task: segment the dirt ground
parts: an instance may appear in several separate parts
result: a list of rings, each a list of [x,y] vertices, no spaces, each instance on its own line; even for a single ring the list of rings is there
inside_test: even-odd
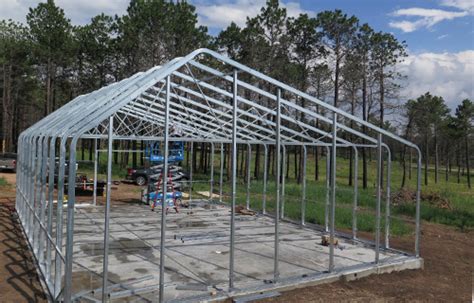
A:
[[[15,192],[14,187],[0,187],[0,302],[47,302],[36,271],[33,259],[26,242],[23,237],[15,211]],[[9,173],[0,173],[0,177],[4,177],[9,184],[15,184],[15,174]]]
[[[425,262],[425,269],[373,276],[351,282],[339,282],[283,292],[281,296],[265,300],[261,302],[364,302],[435,301],[458,302],[467,302],[473,300],[474,248],[474,232],[461,232],[451,227],[442,225],[423,222],[422,227],[421,254]],[[18,229],[18,224],[14,212],[14,197],[15,193],[12,187],[0,187],[0,302],[41,302],[45,301],[31,257]],[[139,190],[136,186],[123,184],[115,188],[112,192],[114,196],[123,198],[139,197]],[[392,239],[392,246],[412,251],[413,247],[413,240],[404,237]],[[5,177],[10,184],[14,184],[15,180],[14,174],[0,173],[0,177]]]

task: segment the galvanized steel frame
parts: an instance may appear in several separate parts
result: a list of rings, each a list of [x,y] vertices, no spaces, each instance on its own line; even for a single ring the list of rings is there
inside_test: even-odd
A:
[[[252,145],[264,145],[264,165],[262,214],[267,213],[268,146],[276,146],[276,191],[274,254],[274,282],[279,283],[279,221],[284,218],[286,146],[301,146],[303,151],[303,174],[300,224],[305,225],[306,207],[306,169],[307,147],[316,146],[326,147],[327,173],[327,194],[325,204],[325,227],[330,236],[330,257],[328,267],[330,272],[334,270],[334,251],[336,191],[336,155],[338,147],[352,148],[354,152],[354,188],[352,238],[357,239],[358,161],[358,148],[377,148],[377,175],[375,263],[379,262],[380,241],[382,148],[387,150],[387,177],[385,209],[385,237],[383,247],[389,248],[391,154],[388,145],[382,141],[384,137],[404,144],[418,152],[414,257],[420,257],[420,227],[421,151],[415,144],[283,83],[208,49],[198,49],[190,54],[87,94],[79,96],[21,133],[18,142],[17,196],[16,205],[21,223],[50,295],[56,300],[71,302],[74,229],[75,178],[68,178],[68,200],[65,199],[64,187],[67,167],[69,176],[76,176],[76,147],[79,139],[95,139],[94,169],[94,206],[96,202],[98,139],[108,139],[108,169],[104,240],[103,301],[107,301],[107,287],[108,223],[110,199],[112,140],[162,140],[165,145],[165,172],[167,167],[168,142],[177,141],[189,142],[192,156],[195,141],[211,143],[210,201],[214,190],[214,162],[215,144],[220,144],[219,202],[222,202],[224,144],[230,144],[232,161],[229,270],[229,292],[234,290],[235,209],[237,184],[236,180],[237,144],[247,145],[247,189],[246,206],[250,209],[251,164]],[[160,302],[164,301],[164,291],[166,213],[161,211],[160,275]],[[319,128],[307,121],[300,121],[296,113],[304,113],[308,119],[318,120],[332,130]],[[221,62],[224,72],[198,61],[203,57]],[[347,125],[352,122],[368,128],[376,137],[371,136]],[[173,136],[169,127],[178,127],[185,132],[186,136]],[[252,94],[267,99],[268,107],[252,100]],[[310,109],[313,105],[323,108],[332,116],[326,116]],[[358,138],[352,142],[340,137],[339,130]],[[255,79],[268,85],[262,87],[251,84],[242,79]],[[63,228],[65,202],[67,202],[65,246]],[[306,99],[307,108],[297,105],[296,99]],[[213,78],[200,77],[204,73],[211,74]],[[162,210],[167,209],[162,199]],[[55,199],[54,186],[58,189]],[[248,91],[245,97],[240,91]],[[216,79],[223,82],[210,83]],[[54,222],[57,229],[53,233]]]

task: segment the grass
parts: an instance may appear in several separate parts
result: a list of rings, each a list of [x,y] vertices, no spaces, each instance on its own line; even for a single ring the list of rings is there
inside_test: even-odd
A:
[[[8,185],[7,181],[2,177],[0,177],[0,186],[4,186]]]
[[[437,192],[441,197],[449,200],[452,209],[441,209],[431,204],[427,201],[422,201],[421,208],[421,216],[423,220],[455,226],[463,230],[474,228],[474,192],[468,188],[465,180],[466,176],[462,177],[461,183],[457,183],[456,172],[450,173],[448,182],[445,178],[444,167],[439,173],[439,182],[435,184],[434,170],[429,170],[428,186],[424,185],[424,178],[422,182],[422,193]],[[320,181],[314,181],[315,160],[312,154],[308,152],[307,168],[306,221],[311,223],[324,224],[324,214],[326,197],[325,172],[325,158],[321,158],[319,162],[320,174]],[[349,161],[346,157],[337,157],[336,190],[336,227],[343,229],[351,229],[352,223],[353,187],[348,185]],[[368,189],[362,189],[362,162],[360,157],[359,164],[359,192],[357,218],[358,230],[362,231],[373,232],[375,227],[375,214],[376,202],[375,195],[376,161],[368,161]],[[296,183],[294,176],[294,159],[293,153],[290,157],[290,166],[285,188],[285,215],[290,218],[299,220],[301,216],[301,196],[302,186]],[[400,205],[391,205],[391,212],[394,217],[398,216],[403,218],[392,218],[390,227],[392,235],[401,235],[413,232],[414,225],[406,222],[406,218],[415,219],[415,205],[411,203],[404,203]],[[261,209],[263,187],[262,176],[257,179],[252,179],[250,195],[251,207],[257,210]],[[392,165],[391,184],[392,193],[398,192],[402,178],[402,168],[400,162],[394,161]],[[267,211],[274,211],[276,187],[273,176],[269,176],[269,180],[267,188]],[[193,190],[193,195],[198,191],[209,191],[209,175],[194,173],[194,179],[203,181],[195,184]],[[242,176],[238,181],[236,203],[246,205],[246,185]],[[105,179],[106,167],[106,154],[102,152],[99,156],[99,178]],[[113,165],[113,179],[123,179],[126,173],[126,169],[117,165]],[[215,183],[214,192],[218,191],[219,169],[220,161],[218,151],[215,157]],[[79,172],[85,173],[91,176],[93,172],[93,163],[79,163]],[[412,178],[407,180],[406,188],[416,190],[416,170],[412,168]],[[230,191],[230,183],[226,181],[225,171],[224,178],[223,191],[228,195]],[[385,213],[385,199],[383,199],[380,212]],[[84,159],[88,159],[87,151]],[[380,224],[384,227],[384,219]],[[224,202],[230,202],[228,198]],[[254,163],[252,162],[252,172]]]

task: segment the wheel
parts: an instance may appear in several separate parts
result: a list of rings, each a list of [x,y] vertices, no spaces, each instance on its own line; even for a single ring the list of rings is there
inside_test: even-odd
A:
[[[137,176],[135,180],[135,183],[140,186],[142,186],[146,184],[147,182],[147,180],[145,176]]]

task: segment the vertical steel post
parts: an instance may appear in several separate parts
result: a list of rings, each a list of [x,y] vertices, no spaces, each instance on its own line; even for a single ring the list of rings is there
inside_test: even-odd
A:
[[[68,190],[67,213],[66,240],[65,274],[64,275],[64,290],[63,292],[64,302],[67,303],[71,302],[72,288],[72,275],[73,253],[74,220],[75,196],[75,189],[76,181],[75,183],[76,169],[76,150],[78,138],[76,137],[71,140],[69,151],[69,157]]]
[[[93,205],[96,206],[97,204],[97,183],[98,165],[98,156],[97,139],[94,139],[94,170],[93,189]]]
[[[56,246],[62,250],[63,236],[63,212],[64,190],[65,168],[66,148],[67,138],[63,136],[60,143],[59,161],[58,168],[58,183],[57,187],[58,193],[56,217]],[[55,262],[55,285],[54,289],[56,299],[60,295],[61,291],[62,273],[62,259],[56,251]]]
[[[265,214],[266,214],[266,208],[267,190],[267,175],[268,165],[267,161],[268,157],[268,147],[265,143],[264,145],[264,163],[263,182],[263,194],[262,209],[262,213]]]
[[[224,162],[224,145],[225,144],[221,143],[220,148],[220,173],[219,192],[219,202],[223,203],[222,202],[223,188],[223,180]]]
[[[46,195],[46,182],[48,153],[49,137],[44,135],[43,140],[43,151],[41,161],[41,180],[40,184],[41,188],[40,193],[40,198],[41,206],[40,217],[43,224],[43,227],[47,227],[46,206],[47,206]],[[45,266],[45,259],[44,261],[45,253],[45,242],[49,243],[47,236],[47,229],[40,228],[40,232],[39,247],[39,252],[38,261],[41,265]]]
[[[390,246],[389,242],[390,234],[390,230],[391,212],[390,208],[391,190],[391,170],[392,166],[391,159],[391,153],[390,148],[386,145],[385,145],[387,152],[387,168],[386,189],[386,196],[385,217],[385,248],[389,248]]]
[[[210,160],[211,164],[211,168],[210,175],[211,173],[210,185],[210,189],[209,198],[211,202],[213,197],[214,177],[214,152],[215,154],[214,144],[215,143],[211,142],[211,158]]]
[[[279,215],[280,207],[280,203],[281,173],[281,140],[280,136],[281,118],[281,108],[280,104],[281,100],[281,89],[279,88],[277,89],[276,108],[276,134],[275,132],[276,144],[275,154],[276,160],[276,198],[275,217],[275,221],[274,258],[274,283],[279,279],[279,225],[280,213]]]
[[[330,195],[330,160],[331,162],[330,153],[330,147],[326,145],[326,191],[325,212],[325,231],[329,233],[329,215]]]
[[[168,75],[166,79],[166,86],[165,109],[164,134],[164,148],[162,177],[163,183],[162,197],[161,206],[162,206],[161,213],[161,228],[160,251],[160,259],[159,290],[159,303],[164,302],[164,288],[165,278],[164,276],[165,266],[166,224],[166,214],[167,204],[166,206],[168,171],[168,164],[169,144],[168,139],[169,133],[169,129],[170,87],[170,76]]]
[[[334,260],[334,254],[335,222],[335,217],[336,195],[336,151],[337,129],[337,115],[334,111],[333,116],[332,135],[331,160],[331,196],[330,219],[330,243],[329,272],[333,271],[335,267]]]
[[[306,202],[306,171],[307,153],[307,149],[305,145],[303,145],[303,158],[302,177],[302,191],[301,210],[301,225],[305,225]]]
[[[251,164],[251,152],[252,152],[250,143],[249,145],[248,143],[247,163],[247,180],[246,205],[246,209],[249,209],[250,207],[250,194],[251,176],[250,177],[251,172],[250,166]]]
[[[376,217],[375,240],[375,263],[377,264],[379,263],[380,243],[380,219],[381,193],[382,163],[382,134],[379,133],[377,138],[377,173],[376,196]]]
[[[285,215],[285,193],[286,173],[286,164],[287,166],[286,159],[286,147],[283,143],[281,146],[282,150],[282,170],[281,177],[282,175],[281,182],[281,199],[280,197],[281,203],[281,214],[280,218],[283,219]]]
[[[55,145],[56,139],[53,135],[50,140],[49,155],[49,161],[48,176],[49,180],[48,189],[48,234],[53,236],[52,232],[53,228],[53,206],[54,184],[54,177],[56,169],[55,168]],[[52,274],[52,260],[51,253],[52,255],[51,247],[55,244],[49,241],[48,242],[46,253],[46,279],[48,279],[48,284],[51,280]]]
[[[357,239],[357,219],[358,197],[358,152],[357,148],[353,145],[354,155],[354,172],[353,187],[354,185],[353,192],[353,197],[352,224],[352,235],[354,240]]]
[[[189,180],[190,184],[189,193],[189,200],[191,203],[192,198],[193,180],[193,159],[194,147],[194,143],[193,140],[190,144],[190,169]]]
[[[113,116],[110,116],[109,119],[108,148],[107,155],[107,188],[105,209],[104,236],[104,247],[103,270],[102,293],[102,301],[107,303],[108,295],[108,265],[109,243],[109,231],[110,209],[111,194],[112,178],[112,161],[113,139]]]
[[[38,254],[38,244],[40,227],[40,221],[36,219],[35,213],[37,216],[39,212],[39,203],[40,205],[39,196],[39,176],[41,167],[40,164],[40,160],[42,151],[41,142],[42,141],[40,136],[37,136],[34,141],[35,150],[33,162],[34,169],[34,173],[32,185],[32,197],[34,210],[32,220],[33,226],[32,224],[33,231],[32,229],[33,238],[32,240],[33,250],[36,255]]]
[[[420,256],[420,233],[421,229],[420,214],[420,208],[421,180],[421,167],[422,157],[420,149],[416,146],[417,153],[418,151],[417,172],[417,182],[416,203],[416,220],[415,241],[415,256],[418,257]]]
[[[232,193],[231,202],[230,235],[229,278],[229,292],[234,288],[234,261],[235,239],[235,215],[236,193],[236,180],[237,158],[237,112],[238,108],[237,99],[237,92],[238,88],[237,81],[237,70],[234,69],[233,74],[233,100],[232,123],[232,168],[231,189]]]

